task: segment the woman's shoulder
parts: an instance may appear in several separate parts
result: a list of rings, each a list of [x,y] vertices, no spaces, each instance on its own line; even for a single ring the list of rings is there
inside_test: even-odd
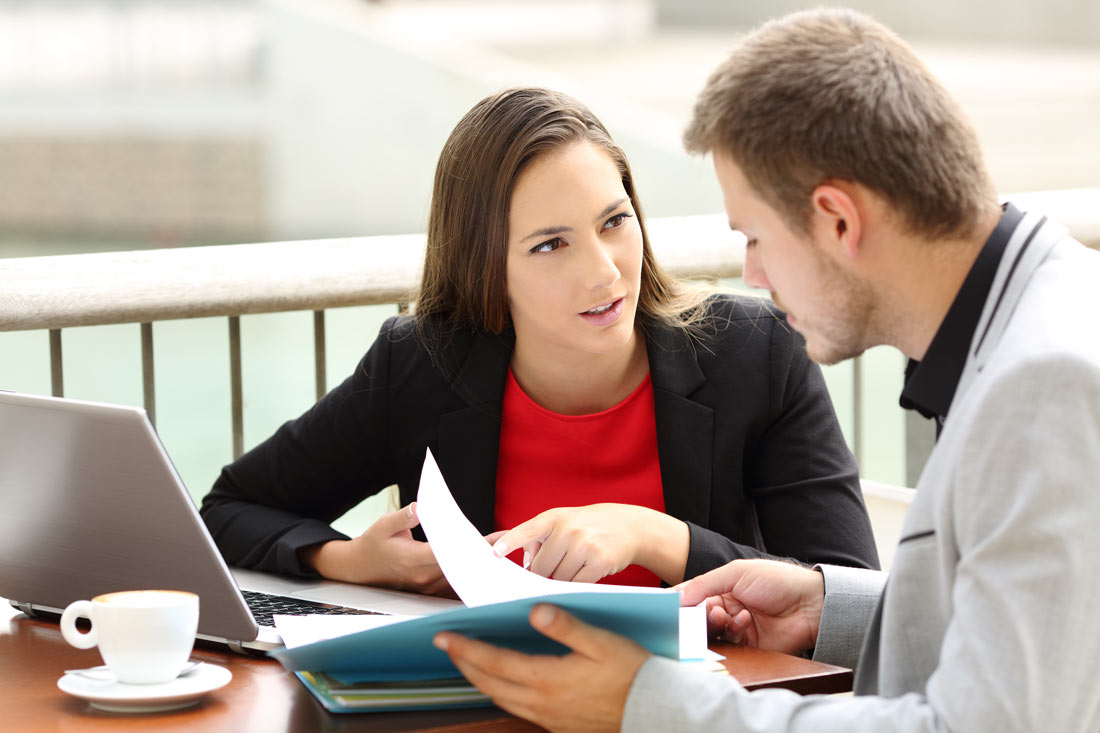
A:
[[[782,312],[776,307],[772,301],[764,297],[749,293],[739,293],[727,291],[721,291],[713,294],[705,300],[702,307],[706,309],[706,318],[716,323],[725,323],[740,322],[755,323],[761,318],[775,319],[782,321]]]
[[[700,306],[702,311],[694,321],[695,338],[702,345],[720,349],[725,346],[740,348],[752,344],[766,342],[776,338],[783,341],[798,337],[786,322],[783,312],[767,298],[747,293],[718,292],[707,298]]]
[[[704,369],[759,364],[797,360],[804,349],[804,340],[787,322],[784,313],[770,299],[748,293],[719,292],[709,297],[702,306],[707,310],[699,320],[693,340],[694,351]]]
[[[407,315],[396,315],[388,318],[383,322],[376,337],[368,352],[368,358],[373,354],[384,355],[387,360],[410,360],[428,354],[424,337],[417,327],[414,317]]]
[[[500,360],[506,361],[511,349],[510,333],[494,335],[471,328],[452,325],[436,319],[401,315],[389,318],[383,324],[367,359],[374,353],[387,361],[390,374],[430,372],[450,383],[466,368],[469,360],[494,364]]]
[[[448,327],[434,319],[419,319],[411,315],[397,315],[386,319],[382,325],[375,341],[375,346],[383,345],[390,354],[391,359],[443,358],[448,361],[467,353],[477,338],[477,333],[470,329]]]
[[[723,350],[732,345],[742,345],[748,338],[757,341],[777,327],[789,329],[781,313],[768,299],[746,293],[736,293],[728,291],[699,290],[692,296],[692,302],[678,312],[661,316],[647,315],[643,321],[647,339],[659,350],[673,351],[702,349],[706,351]]]

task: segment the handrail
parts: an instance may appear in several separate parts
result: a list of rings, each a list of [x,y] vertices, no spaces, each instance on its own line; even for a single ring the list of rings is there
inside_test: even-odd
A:
[[[313,310],[316,396],[325,394],[325,309],[336,307],[396,302],[401,309],[411,297],[419,277],[425,244],[425,235],[392,235],[352,238],[20,258],[0,260],[0,331],[48,329],[52,395],[64,396],[62,328],[127,323],[141,323],[143,405],[153,423],[156,419],[153,321],[220,316],[228,318],[233,456],[243,453],[243,399],[240,315],[305,310]],[[659,260],[676,274],[686,277],[726,278],[740,275],[744,252],[744,237],[731,233],[720,215],[652,219],[650,229]]]
[[[69,328],[67,327],[304,310],[408,301],[418,280],[424,248],[424,234],[411,234],[37,257],[0,259],[0,331]],[[744,254],[744,239],[730,232],[723,215],[652,218],[648,225],[656,258],[673,273],[686,277],[728,278],[740,276]],[[1041,210],[1067,225],[1073,235],[1091,247],[1100,248],[1100,188],[1020,194],[1009,197],[1025,208]]]
[[[166,320],[220,316],[228,318],[234,456],[243,452],[243,411],[240,330],[240,315],[306,310],[313,310],[317,398],[325,394],[325,309],[337,307],[386,303],[408,304],[418,281],[425,244],[424,234],[411,234],[54,256],[0,259],[0,331],[49,330],[52,394],[64,395],[61,330],[69,327],[130,323],[140,323],[144,406],[155,422],[155,378],[152,322]],[[656,258],[669,270],[680,277],[717,279],[741,276],[744,260],[744,236],[730,232],[724,214],[649,219],[649,231]],[[1008,197],[1023,208],[1041,211],[1068,226],[1072,235],[1091,247],[1100,249],[1100,187],[1013,195]],[[861,370],[858,358],[853,369],[854,392],[853,441],[857,460],[862,458]]]
[[[426,242],[423,234],[412,234],[35,257],[0,260],[0,331],[65,328],[83,326],[305,310],[408,301],[418,281]],[[740,276],[743,259],[743,240],[729,231],[722,215],[653,219],[649,226],[658,261],[680,276],[723,278]]]

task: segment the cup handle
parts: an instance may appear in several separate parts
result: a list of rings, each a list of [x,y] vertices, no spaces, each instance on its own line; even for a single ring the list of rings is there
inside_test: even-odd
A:
[[[76,626],[76,618],[81,617],[91,619],[93,604],[85,599],[71,603],[63,612],[60,621],[60,626],[63,637],[71,645],[80,649],[89,649],[97,645],[98,639],[97,631],[94,624],[89,632],[80,632]]]

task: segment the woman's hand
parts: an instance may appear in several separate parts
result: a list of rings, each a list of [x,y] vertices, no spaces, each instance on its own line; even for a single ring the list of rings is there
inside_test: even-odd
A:
[[[349,540],[334,540],[300,550],[302,559],[324,577],[335,580],[434,595],[454,595],[427,542],[415,541],[410,530],[419,524],[415,502],[403,508],[383,515],[359,536]]]
[[[709,631],[733,642],[768,650],[797,653],[813,648],[816,644],[824,598],[824,578],[821,573],[792,563],[759,559],[734,561],[680,585],[682,606],[695,605],[706,600]]]
[[[666,514],[634,505],[603,503],[580,507],[567,507],[548,510],[508,531],[493,544],[496,555],[504,556],[521,547],[524,551],[524,565],[537,574],[556,579],[583,582],[595,582],[635,563],[653,572],[666,582],[675,583],[682,580],[688,554],[689,534],[686,523]]]

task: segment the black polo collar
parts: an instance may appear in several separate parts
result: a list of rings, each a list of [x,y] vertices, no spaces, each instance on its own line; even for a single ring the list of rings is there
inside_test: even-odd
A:
[[[1025,214],[1008,202],[997,225],[984,245],[921,361],[909,360],[905,372],[905,382],[899,404],[906,409],[914,409],[926,418],[934,418],[937,423],[937,434],[942,427],[963,371],[970,346],[1000,263],[1009,240]]]

